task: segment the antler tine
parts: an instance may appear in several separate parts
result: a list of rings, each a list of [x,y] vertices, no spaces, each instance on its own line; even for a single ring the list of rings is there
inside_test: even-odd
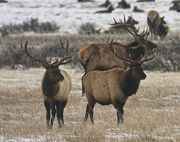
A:
[[[106,42],[105,46],[107,46],[110,39],[110,36],[109,36]]]
[[[109,43],[110,40],[110,48],[111,47],[114,39],[111,40],[111,42],[110,39],[110,35],[107,40],[105,46],[99,51],[102,51],[107,48],[109,47]]]
[[[113,19],[115,23],[113,24],[118,24],[118,23],[114,17]]]
[[[112,49],[113,54],[120,59],[121,59],[129,63],[135,63],[135,62],[131,60],[121,56],[117,55],[112,48],[109,49]]]
[[[69,47],[69,41],[67,40],[66,48],[65,55],[66,57],[68,55]]]
[[[109,25],[115,26],[119,26],[120,24],[121,23],[117,22],[115,18],[113,18],[114,22],[115,23]]]
[[[144,30],[139,34],[141,35],[145,35],[145,30]]]
[[[60,41],[61,47],[65,49],[64,46],[64,42],[63,44],[62,39],[60,39]]]
[[[61,46],[65,51],[65,57],[68,55],[69,43],[68,39],[67,42],[66,47],[64,47],[64,42],[63,44],[62,39],[60,39],[60,42]]]
[[[111,45],[108,47],[112,48],[112,44],[114,40],[114,38],[112,38],[112,39],[108,45]]]
[[[66,64],[72,62],[72,59],[68,61],[64,62],[64,61],[69,59],[73,57],[72,56],[68,56],[66,57],[65,57],[58,62],[55,66],[60,66],[58,65]]]
[[[24,48],[26,50],[24,50],[27,55],[32,59],[35,61],[39,62],[44,65],[49,66],[49,64],[48,63],[41,60],[33,57],[29,52],[27,48],[27,46],[28,42],[26,41]],[[21,46],[23,49],[23,45],[21,40]]]
[[[127,27],[127,31],[132,35],[135,36],[135,33],[132,33]]]
[[[139,62],[141,64],[148,61],[152,60],[155,56],[154,54],[153,56],[152,56],[149,58],[147,58]]]
[[[110,48],[114,55],[120,59],[121,59],[129,63],[135,63],[135,62],[131,60],[121,56],[117,55],[112,48],[112,43],[114,39],[112,39],[110,43],[109,49]]]

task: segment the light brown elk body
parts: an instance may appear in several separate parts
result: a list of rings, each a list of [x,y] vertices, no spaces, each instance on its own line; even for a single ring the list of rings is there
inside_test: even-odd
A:
[[[85,72],[88,72],[94,70],[105,70],[110,69],[114,67],[124,67],[126,66],[124,62],[119,60],[118,59],[112,52],[108,45],[104,44],[90,44],[80,50],[78,53],[78,57],[85,70]],[[122,53],[126,53],[125,48],[121,44],[117,42],[114,42],[112,43],[114,50],[118,50],[118,52]]]
[[[115,108],[117,111],[117,122],[123,121],[123,108],[129,96],[130,96],[136,93],[138,89],[141,80],[145,79],[146,75],[141,67],[141,64],[146,61],[153,59],[151,58],[142,60],[139,62],[135,62],[131,60],[128,60],[124,58],[120,57],[120,59],[131,62],[130,65],[128,65],[127,69],[118,68],[114,68],[110,70],[104,71],[92,71],[83,76],[82,81],[83,81],[84,89],[87,99],[88,103],[86,108],[85,119],[86,122],[90,114],[90,116],[91,122],[94,123],[93,118],[93,109],[96,103],[98,103],[102,105],[107,105],[112,104]]]
[[[88,44],[88,45],[81,49],[78,53],[78,57],[80,62],[84,68],[86,73],[90,71],[97,70],[104,70],[111,69],[115,67],[121,67],[123,68],[127,66],[126,62],[122,61],[124,60],[119,60],[113,53],[112,51],[107,44]],[[133,60],[141,59],[139,58],[144,55],[145,51],[145,49],[142,45],[137,42],[139,41],[135,41],[127,45],[122,45],[122,44],[117,42],[113,42],[112,45],[113,50],[126,57],[130,57]],[[155,49],[157,46],[153,43],[149,41],[148,42],[147,44],[149,52]],[[145,42],[144,45],[145,47]]]
[[[44,100],[44,105],[46,109],[46,115],[47,125],[50,129],[53,125],[53,124],[55,117],[56,113],[59,126],[60,128],[64,124],[64,120],[63,115],[64,109],[68,100],[68,96],[69,96],[72,84],[71,79],[69,75],[66,71],[62,70],[59,69],[59,66],[63,64],[66,64],[72,61],[67,61],[72,57],[66,57],[59,61],[52,63],[51,64],[44,61],[42,61],[31,56],[27,48],[27,43],[26,41],[25,48],[25,53],[32,59],[37,62],[41,63],[46,70],[43,77],[42,82],[42,89]]]
[[[151,34],[151,38],[153,38],[153,35],[155,39],[157,35],[158,36],[161,38],[164,38],[167,34],[169,30],[169,29],[164,19],[164,17],[160,17],[159,13],[155,10],[150,10],[147,15],[147,23],[149,27]]]

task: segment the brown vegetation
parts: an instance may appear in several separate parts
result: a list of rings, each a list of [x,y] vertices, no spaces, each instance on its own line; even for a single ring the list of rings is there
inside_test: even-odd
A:
[[[80,49],[86,44],[94,44],[98,43],[105,44],[110,35],[102,34],[97,36],[91,35],[81,35],[61,36],[53,35],[49,35],[45,35],[37,36],[39,35],[31,36],[16,36],[0,37],[0,68],[9,68],[14,69],[21,68],[40,67],[40,64],[36,64],[25,55],[24,51],[21,47],[20,43],[23,41],[28,40],[29,46],[30,51],[34,56],[39,57],[44,60],[52,61],[52,59],[58,57],[62,58],[65,52],[65,50],[61,47],[60,38],[63,41],[69,40],[69,55],[77,54]],[[145,65],[145,69],[151,70],[168,71],[180,71],[180,50],[179,45],[180,39],[178,31],[177,33],[171,33],[166,39],[166,41],[153,41],[157,46],[157,54],[158,54],[152,62],[147,65]],[[124,45],[128,45],[129,41],[133,40],[129,35],[125,34],[113,34],[114,41],[121,43]],[[83,69],[76,56],[73,61],[73,66]]]
[[[124,118],[126,121],[121,125],[117,126],[116,120],[115,116],[116,112],[112,106],[104,106],[96,105],[95,112],[95,126],[88,124],[90,123],[83,124],[85,109],[87,101],[85,97],[80,97],[81,93],[81,76],[83,73],[78,70],[72,70],[72,68],[62,66],[71,75],[73,86],[65,111],[64,117],[66,121],[64,127],[60,130],[56,125],[51,129],[47,129],[45,126],[45,110],[43,106],[43,100],[42,93],[40,88],[43,71],[45,69],[33,69],[21,71],[15,70],[0,70],[0,127],[0,141],[6,142],[7,141],[39,141],[43,142],[54,141],[62,141],[77,142],[81,141],[88,142],[95,142],[99,141],[106,142],[142,142],[146,141],[151,142],[155,141],[162,142],[180,141],[180,112],[179,114],[180,100],[179,96],[180,88],[179,84],[180,77],[180,73],[161,73],[157,72],[151,73],[147,73],[147,77],[146,80],[142,81],[137,94],[129,98],[124,108],[125,109]]]

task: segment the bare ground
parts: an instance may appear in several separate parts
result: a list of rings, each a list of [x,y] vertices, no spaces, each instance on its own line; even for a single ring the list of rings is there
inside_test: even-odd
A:
[[[43,76],[44,69],[17,70],[9,70],[1,69],[0,72],[0,142],[18,142],[22,141],[26,142],[30,142],[34,141],[39,142],[45,142],[49,141],[53,142],[58,141],[67,142],[65,141],[76,142],[80,141],[85,142],[96,142],[100,141],[109,142],[119,141],[126,142],[176,142],[180,141],[180,73],[170,73],[150,72],[145,80],[141,82],[140,87],[137,94],[129,98],[124,108],[125,113],[124,116],[125,122],[117,127],[116,120],[116,112],[112,105],[106,106],[95,105],[95,124],[93,125],[88,121],[85,125],[83,121],[86,103],[86,97],[81,97],[81,77],[82,73],[78,70],[72,69],[69,67],[63,67],[72,75],[73,87],[64,114],[65,124],[63,128],[59,129],[56,120],[52,129],[47,129],[45,123],[45,109],[43,105],[43,99],[41,93],[41,87],[40,89],[42,74]]]

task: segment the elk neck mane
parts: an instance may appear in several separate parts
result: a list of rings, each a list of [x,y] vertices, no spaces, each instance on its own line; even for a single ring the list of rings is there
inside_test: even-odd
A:
[[[59,82],[52,82],[49,76],[49,73],[47,72],[45,72],[42,82],[42,87],[43,93],[45,96],[50,98],[56,95],[60,88],[59,89],[60,85],[59,87]]]
[[[122,81],[120,82],[120,86],[122,86],[122,90],[125,95],[126,96],[130,96],[136,93],[138,89],[140,82],[140,80],[135,79],[135,78],[132,74],[130,70],[128,70],[123,74],[124,76],[124,77]]]

